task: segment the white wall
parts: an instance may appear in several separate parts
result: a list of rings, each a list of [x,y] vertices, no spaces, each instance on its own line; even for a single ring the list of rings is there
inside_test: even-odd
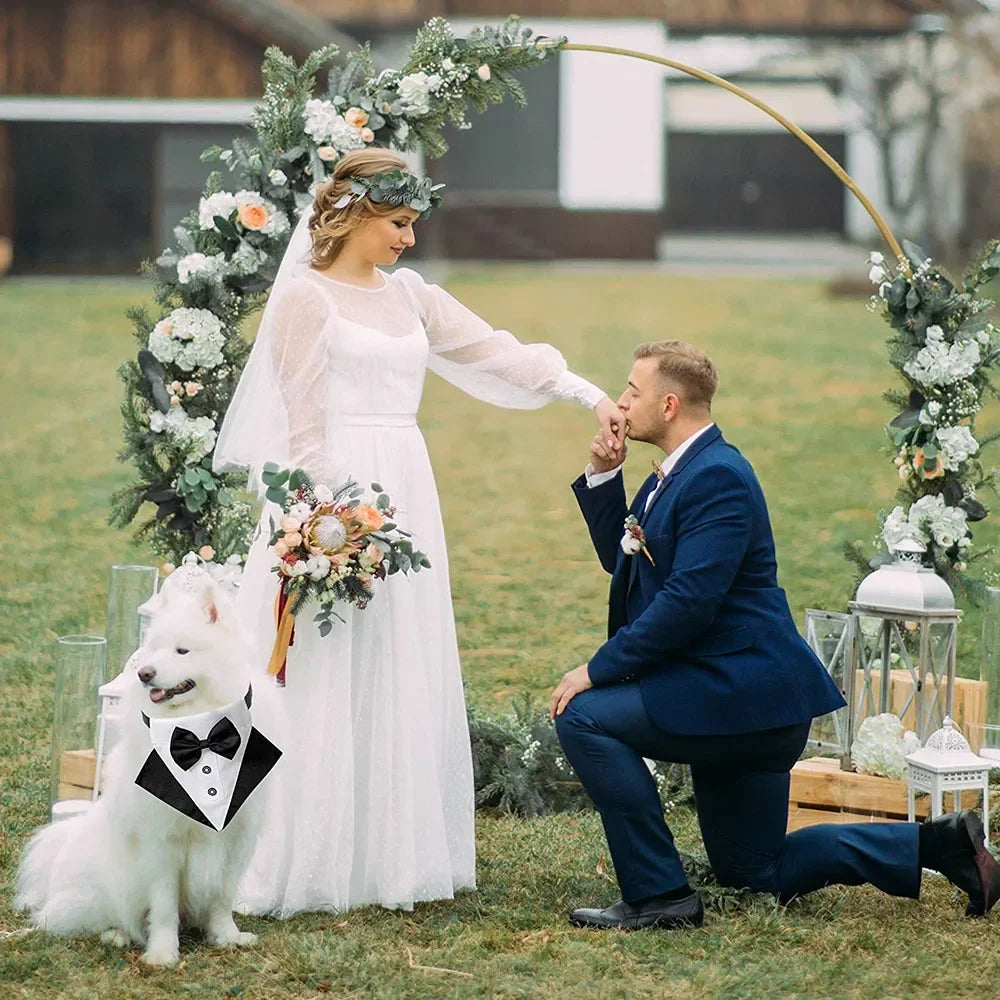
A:
[[[665,185],[664,166],[663,66],[603,53],[565,52],[560,55],[559,166],[558,202],[564,207],[578,209],[625,209],[653,211],[662,209]],[[666,28],[656,20],[576,20],[530,21],[535,32],[551,36],[564,35],[572,42],[613,46],[666,56]],[[456,35],[467,32],[478,21],[451,19]]]

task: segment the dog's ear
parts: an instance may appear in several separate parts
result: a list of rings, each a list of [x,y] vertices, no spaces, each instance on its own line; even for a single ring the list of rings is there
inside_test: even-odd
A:
[[[219,621],[220,615],[220,608],[219,593],[217,588],[215,582],[209,579],[205,584],[202,596],[202,603],[205,615],[209,624],[215,624]]]
[[[210,600],[206,606],[205,609],[209,623],[213,624],[217,623],[219,616],[217,605],[214,600]]]

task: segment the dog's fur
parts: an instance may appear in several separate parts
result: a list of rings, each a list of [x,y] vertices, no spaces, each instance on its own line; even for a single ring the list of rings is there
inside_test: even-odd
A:
[[[225,708],[245,695],[249,682],[247,650],[234,609],[207,575],[194,594],[180,592],[160,602],[137,660],[145,681],[137,675],[126,699],[122,732],[105,766],[102,796],[88,813],[45,826],[30,840],[19,868],[15,904],[41,929],[60,935],[102,934],[103,939],[125,946],[134,943],[145,946],[143,960],[152,965],[173,965],[179,960],[178,928],[181,917],[204,931],[210,944],[227,946],[252,944],[256,936],[239,931],[232,917],[236,887],[249,861],[259,825],[261,796],[252,795],[224,830],[218,832],[186,817],[133,783],[151,749],[149,733],[140,716],[175,718]],[[163,699],[163,692],[193,680],[194,688]]]

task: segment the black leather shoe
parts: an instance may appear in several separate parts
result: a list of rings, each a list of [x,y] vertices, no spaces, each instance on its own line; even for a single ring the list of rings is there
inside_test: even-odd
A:
[[[573,910],[568,919],[574,926],[604,929],[635,930],[654,927],[668,929],[684,927],[698,927],[703,923],[704,911],[702,900],[698,892],[694,891],[690,895],[677,900],[651,900],[639,906],[634,906],[622,900],[610,907],[602,909],[585,908]]]
[[[947,877],[952,883],[969,895],[969,901],[966,911],[966,916],[984,916],[1000,898],[1000,867],[986,847],[983,824],[977,813],[968,810],[951,814],[929,821],[936,830],[934,857],[928,859],[928,865]]]

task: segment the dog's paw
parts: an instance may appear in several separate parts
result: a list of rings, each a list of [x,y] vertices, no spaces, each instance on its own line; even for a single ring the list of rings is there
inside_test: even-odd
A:
[[[100,938],[101,942],[121,948],[126,948],[132,943],[132,939],[127,933],[120,929],[116,928],[112,928],[101,933]]]
[[[151,945],[142,955],[142,959],[144,963],[150,966],[169,967],[175,966],[179,960],[179,949],[175,944],[173,947],[167,946],[155,946]]]
[[[231,931],[209,934],[209,940],[212,945],[219,947],[244,947],[249,946],[257,942],[258,938],[256,934],[249,932],[243,932],[235,927]]]

